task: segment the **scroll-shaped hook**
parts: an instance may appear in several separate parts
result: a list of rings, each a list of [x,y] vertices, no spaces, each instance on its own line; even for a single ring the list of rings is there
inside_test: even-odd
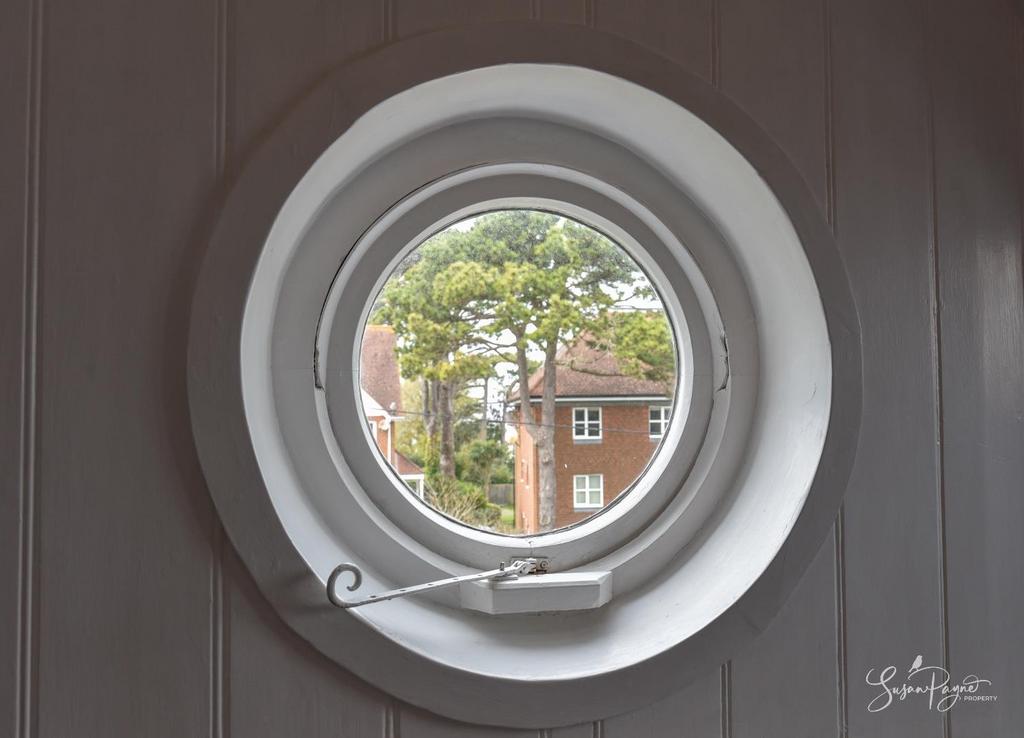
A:
[[[336,595],[336,581],[342,573],[351,572],[354,576],[354,581],[348,588],[349,592],[359,588],[363,578],[361,570],[354,564],[344,563],[337,566],[330,575],[327,582],[327,596],[330,602],[337,607],[347,609],[455,586],[463,583],[484,580],[506,580],[516,578],[522,574],[529,574],[538,571],[547,571],[546,560],[541,564],[537,558],[515,559],[508,567],[503,563],[496,569],[447,578],[372,594],[362,599],[344,601]]]
[[[361,586],[363,578],[362,573],[358,566],[350,563],[342,563],[335,568],[331,573],[327,582],[327,597],[332,604],[340,608],[347,608],[358,604],[358,602],[349,603],[339,598],[336,592],[336,583],[338,578],[343,574],[349,572],[353,574],[354,582],[346,588],[350,591],[355,591]]]

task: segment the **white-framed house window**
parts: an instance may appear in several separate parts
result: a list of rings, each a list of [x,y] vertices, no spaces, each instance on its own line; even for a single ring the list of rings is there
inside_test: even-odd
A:
[[[425,474],[406,474],[401,476],[401,478],[406,485],[421,499],[425,499]]]
[[[603,474],[598,474],[574,475],[574,509],[591,509],[603,507]]]
[[[602,409],[598,407],[575,407],[573,411],[573,439],[577,441],[599,441],[602,437]]]
[[[649,406],[649,436],[653,439],[659,439],[663,437],[664,433],[667,428],[671,414],[671,406],[665,405]]]

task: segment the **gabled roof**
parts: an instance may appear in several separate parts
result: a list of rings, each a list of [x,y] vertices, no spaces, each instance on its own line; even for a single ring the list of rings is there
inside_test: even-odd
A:
[[[666,383],[633,377],[622,374],[617,361],[611,352],[592,346],[584,339],[580,339],[560,348],[556,356],[556,397],[562,398],[575,397],[590,397],[671,396],[671,387]],[[529,379],[530,397],[542,397],[544,372],[542,368],[534,372]],[[517,399],[519,395],[516,389],[512,394],[512,399]]]
[[[394,454],[396,458],[394,466],[397,472],[402,475],[424,474],[423,469],[409,459],[400,452],[395,449]]]
[[[368,325],[363,336],[360,357],[360,386],[379,406],[395,416],[401,409],[401,390],[399,370],[396,353],[396,337],[392,327],[383,325]]]

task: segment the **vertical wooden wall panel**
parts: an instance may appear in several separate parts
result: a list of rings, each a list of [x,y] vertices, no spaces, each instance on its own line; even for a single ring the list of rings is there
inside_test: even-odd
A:
[[[543,731],[531,730],[520,730],[455,722],[419,709],[406,706],[400,711],[399,730],[398,735],[402,738],[542,738]],[[527,705],[524,709],[529,709]]]
[[[539,0],[538,19],[547,22],[562,22],[578,24],[584,24],[588,22],[590,0]]]
[[[225,570],[232,584],[229,593],[232,616],[229,653],[231,662],[230,703],[230,735],[245,738],[300,736],[304,738],[393,738],[391,700],[330,661],[295,634],[267,604],[236,554],[228,552]]]
[[[38,736],[199,736],[209,731],[209,506],[191,444],[184,386],[183,340],[188,298],[174,284],[192,245],[197,215],[206,207],[213,183],[213,82],[211,5],[201,0],[162,5],[111,0],[78,5],[58,3],[46,7],[42,192],[41,196],[39,485],[40,545]]]
[[[1021,61],[1017,23],[1007,2],[951,0],[936,7],[930,20],[935,126],[936,218],[943,423],[942,428],[948,595],[949,666],[955,681],[971,673],[993,681],[987,692],[1000,696],[997,703],[960,703],[949,712],[953,736],[1018,736],[1024,723],[1024,703],[1018,698],[1024,685],[1024,639],[1019,635],[1024,612],[1021,564],[1024,559],[1024,389],[1024,307],[1022,297]]]
[[[394,734],[394,701],[339,668],[291,632],[259,592],[232,550],[228,552],[225,570],[227,636],[226,659],[226,710],[229,735],[247,738],[276,738],[287,735],[375,738]],[[337,65],[386,39],[389,26],[389,2],[378,0],[322,3],[316,0],[282,3],[271,0],[256,0],[229,5],[226,83],[228,172],[239,169],[264,135],[286,116],[305,92]]]
[[[727,738],[729,734],[723,729],[728,720],[727,712],[728,707],[724,699],[720,672],[717,670],[701,678],[688,687],[650,706],[633,712],[604,720],[597,734],[600,738],[634,738],[638,736],[681,736],[685,738]]]
[[[834,540],[830,537],[823,545],[803,578],[771,625],[752,643],[736,653],[731,663],[732,677],[731,703],[732,723],[730,738],[761,738],[765,736],[787,736],[793,738],[821,738],[837,734],[837,685],[835,605],[835,567]]]
[[[31,226],[35,169],[35,137],[28,135],[37,121],[32,76],[35,71],[36,31],[32,23],[35,5],[28,0],[0,4],[0,96],[4,112],[0,117],[0,244],[5,245],[0,251],[0,732],[21,738],[23,727],[20,716],[26,674],[24,658],[29,655],[31,630],[27,629],[25,603],[32,594],[28,550],[32,542],[23,526],[31,525],[31,517],[25,514],[34,491],[26,465],[31,463],[32,425],[25,413],[32,410],[30,381],[32,341],[34,230]]]
[[[227,103],[228,111],[229,169],[243,165],[245,156],[259,143],[260,139],[285,117],[300,97],[337,64],[384,41],[387,35],[389,1],[385,0],[347,0],[343,2],[319,2],[312,0],[283,4],[274,0],[229,0],[228,19]]]
[[[596,28],[627,37],[672,59],[691,72],[710,80],[712,74],[713,0],[633,0],[627,3],[620,0],[591,0],[592,23]]]
[[[828,136],[827,101],[828,70],[825,7],[822,0],[804,0],[782,3],[753,0],[715,0],[718,4],[717,86],[748,113],[780,146],[803,176],[811,193],[826,217],[828,206]]]
[[[829,199],[827,88],[828,69],[824,13],[821,0],[803,0],[791,3],[766,3],[749,0],[721,0],[719,17],[720,39],[716,79],[722,91],[738,103],[773,137],[799,169],[825,217]],[[753,644],[736,654],[732,662],[732,735],[738,738],[783,735],[820,737],[837,733],[837,683],[836,573],[834,540],[826,540],[802,581],[773,623]],[[793,715],[800,714],[799,727],[793,725]]]
[[[941,736],[941,718],[917,700],[908,700],[876,714],[866,707],[879,690],[865,683],[868,670],[894,665],[903,676],[919,653],[932,664],[942,662],[942,572],[939,537],[936,378],[933,314],[933,265],[931,252],[929,134],[922,3],[875,1],[833,4],[832,20],[835,116],[836,231],[861,315],[864,385],[861,445],[845,501],[845,547],[848,711],[850,735],[893,736]]]
[[[600,738],[601,723],[593,722],[557,728],[550,730],[546,735],[542,732],[538,738]]]
[[[430,30],[468,23],[501,20],[523,20],[537,17],[539,10],[539,3],[535,0],[391,0],[394,5],[394,28],[396,37],[400,38]]]

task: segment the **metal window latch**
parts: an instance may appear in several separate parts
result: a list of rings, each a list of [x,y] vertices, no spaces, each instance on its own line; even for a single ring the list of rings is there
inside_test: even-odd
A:
[[[355,581],[347,587],[348,591],[355,591],[361,586],[363,577],[361,570],[354,564],[344,563],[337,566],[329,576],[326,587],[327,597],[332,604],[340,608],[347,609],[422,593],[428,591],[454,586],[464,582],[487,580],[493,581],[514,579],[522,575],[546,571],[548,561],[534,558],[515,559],[507,566],[503,561],[497,569],[428,582],[422,584],[386,591],[360,599],[345,600],[338,597],[336,587],[338,578],[345,573],[352,573]]]

